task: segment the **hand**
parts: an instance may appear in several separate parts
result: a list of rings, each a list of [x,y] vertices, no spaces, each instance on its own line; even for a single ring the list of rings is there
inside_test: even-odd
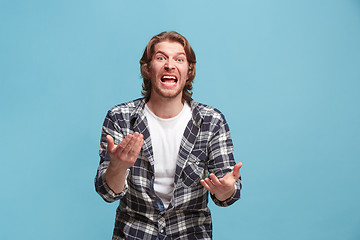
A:
[[[122,192],[124,188],[125,184],[126,173],[127,169],[131,167],[135,162],[141,150],[144,141],[143,139],[143,135],[136,132],[134,134],[130,134],[125,137],[118,145],[114,145],[114,139],[109,135],[107,135],[106,138],[108,142],[107,150],[110,157],[110,163],[106,171],[105,176],[106,181],[108,185],[113,192],[118,193]]]
[[[242,163],[240,162],[234,166],[233,171],[227,174],[222,178],[218,179],[215,175],[214,173],[210,173],[208,178],[203,179],[205,180],[200,180],[200,182],[211,194],[215,194],[215,196],[218,200],[223,201],[231,197],[235,191],[235,182],[239,177],[240,179],[240,168],[242,167]]]
[[[111,159],[109,168],[119,169],[126,170],[132,166],[135,162],[141,150],[143,143],[143,135],[136,132],[134,134],[130,134],[125,137],[118,145],[114,145],[114,139],[109,135],[105,136],[108,142],[107,150],[109,155]]]

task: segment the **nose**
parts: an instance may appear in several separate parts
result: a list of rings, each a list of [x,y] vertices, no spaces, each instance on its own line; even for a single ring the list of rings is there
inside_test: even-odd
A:
[[[174,69],[175,67],[173,60],[169,58],[165,63],[165,69],[168,70]]]

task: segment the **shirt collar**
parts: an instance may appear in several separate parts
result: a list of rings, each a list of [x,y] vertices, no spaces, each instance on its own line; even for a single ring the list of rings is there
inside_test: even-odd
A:
[[[133,127],[135,127],[142,121],[143,121],[145,117],[144,110],[146,102],[145,103],[145,98],[136,99],[134,103],[136,107],[134,109],[130,114],[130,122]],[[200,128],[204,116],[202,115],[200,110],[199,103],[195,101],[191,98],[189,102],[191,108],[192,114],[192,120],[195,126],[199,127]]]
[[[199,103],[191,99],[189,103],[192,111],[192,118],[194,125],[196,125],[199,129],[203,120],[203,115],[202,115],[199,107]]]

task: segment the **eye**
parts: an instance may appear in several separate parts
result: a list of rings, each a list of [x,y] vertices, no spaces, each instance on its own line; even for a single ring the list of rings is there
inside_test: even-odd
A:
[[[184,59],[183,58],[179,58],[178,57],[177,62],[184,62]]]
[[[158,60],[162,61],[166,59],[162,56],[158,56],[160,57],[157,57],[157,61]]]

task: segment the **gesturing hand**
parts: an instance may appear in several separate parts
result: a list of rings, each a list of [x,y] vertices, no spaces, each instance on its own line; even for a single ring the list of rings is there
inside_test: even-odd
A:
[[[240,176],[240,168],[242,167],[242,163],[240,162],[234,166],[233,171],[227,174],[222,178],[217,178],[214,173],[210,173],[208,178],[203,179],[205,180],[200,180],[201,184],[211,193],[216,195],[215,196],[218,200],[223,201],[231,197],[235,190],[235,182]]]
[[[120,169],[125,170],[131,167],[135,162],[141,150],[143,143],[143,135],[136,132],[134,134],[130,134],[125,137],[118,145],[114,145],[114,139],[109,135],[105,136],[108,142],[107,150],[110,156],[111,160],[110,164],[112,168]]]
[[[125,137],[118,145],[114,145],[114,139],[109,135],[105,136],[108,142],[107,150],[110,157],[110,163],[106,171],[105,176],[106,181],[108,185],[115,193],[119,193],[123,191],[125,184],[126,171],[134,164],[141,150],[144,141],[143,139],[143,135],[136,132],[134,134],[130,134]]]

